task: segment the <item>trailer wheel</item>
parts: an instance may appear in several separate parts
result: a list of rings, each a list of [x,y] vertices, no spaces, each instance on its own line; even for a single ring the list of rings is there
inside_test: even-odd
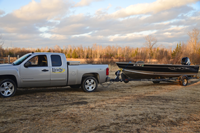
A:
[[[125,78],[124,83],[129,83],[129,81],[130,80],[126,79]]]
[[[82,87],[83,91],[88,92],[92,92],[96,90],[98,86],[98,82],[95,77],[86,77],[85,79],[84,77],[82,84],[81,85],[81,89]]]
[[[160,81],[153,81],[154,84],[156,84],[160,83]]]
[[[125,83],[129,83],[129,80],[127,76],[122,73],[121,76],[121,77],[124,82]]]
[[[16,84],[13,80],[9,79],[3,79],[5,80],[1,80],[0,83],[0,96],[4,97],[5,98],[13,96],[16,92],[17,89]]]
[[[180,80],[179,83],[184,86],[187,86],[188,82],[188,77],[187,76],[183,76]]]
[[[81,85],[70,85],[71,88],[80,88]]]

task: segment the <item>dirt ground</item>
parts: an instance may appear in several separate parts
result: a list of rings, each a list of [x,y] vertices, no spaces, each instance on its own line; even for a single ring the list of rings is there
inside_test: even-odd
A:
[[[31,133],[42,132],[81,132],[86,133],[90,132],[107,133],[126,132],[141,133],[145,132],[152,133],[169,133],[173,132],[178,133],[189,132],[187,133],[196,132],[200,132],[200,80],[191,80],[188,86],[184,87],[179,85],[178,82],[154,84],[146,81],[142,82],[131,82],[127,84],[123,83],[114,83],[107,88],[103,88],[100,84],[96,92],[88,93],[83,92],[81,88],[73,89],[69,87],[53,88],[41,88],[19,89],[14,97],[6,98],[0,98],[0,132],[20,133],[27,132]],[[110,72],[112,78],[114,78],[113,72]]]

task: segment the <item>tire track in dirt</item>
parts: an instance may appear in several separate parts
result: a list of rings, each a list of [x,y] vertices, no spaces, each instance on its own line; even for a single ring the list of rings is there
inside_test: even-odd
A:
[[[192,110],[184,117],[179,117],[182,112],[175,113],[176,109],[174,105],[180,106],[182,98],[176,99],[174,94],[171,98],[170,95],[173,93],[177,93],[181,95],[189,92],[191,88],[196,87],[192,91],[193,94],[198,88],[200,84],[200,81],[190,83],[185,87],[181,86],[176,83],[169,83],[153,84],[149,82],[139,82],[127,84],[116,84],[117,86],[112,86],[106,90],[103,89],[92,94],[86,93],[80,93],[80,91],[66,90],[60,89],[60,93],[57,93],[56,89],[50,90],[49,91],[54,93],[45,94],[46,90],[42,90],[41,93],[32,95],[27,93],[29,97],[25,99],[23,95],[13,98],[17,100],[21,99],[21,105],[16,101],[11,102],[7,100],[2,100],[2,103],[8,103],[2,111],[2,115],[4,113],[8,115],[13,112],[18,113],[19,117],[15,118],[5,117],[5,121],[1,122],[2,131],[30,132],[28,131],[37,132],[90,132],[143,132],[172,132],[173,130],[176,132],[187,131],[186,128],[191,132],[193,131],[200,132],[200,119],[199,121],[200,112],[196,113]],[[168,115],[164,113],[172,109],[172,115],[178,115],[178,117],[168,119]],[[194,98],[194,104],[198,104],[200,101]],[[157,112],[153,109],[154,107],[158,108]],[[168,106],[163,105],[168,103]],[[162,126],[169,126],[166,128]],[[183,89],[184,93],[180,90]],[[186,102],[189,104],[192,102]],[[175,104],[172,106],[169,104]],[[25,109],[20,109],[19,107],[23,108]],[[185,109],[183,106],[181,109]],[[31,111],[28,114],[27,111]],[[16,107],[14,112],[14,107]]]
[[[180,120],[179,123],[183,123],[182,124],[176,127],[171,127],[171,129],[167,129],[166,132],[170,132],[172,131],[176,133],[180,133],[187,132],[187,133],[191,132],[189,133],[193,132],[197,132],[199,133],[200,131],[200,113],[196,113],[198,114],[189,114],[187,118],[183,119]]]
[[[100,125],[95,125],[95,124],[86,130],[82,130],[86,132],[88,131],[93,132],[104,132],[110,130],[111,126],[115,128],[123,128],[122,125],[126,127],[127,128],[131,128],[131,124],[132,125],[138,122],[140,122],[138,124],[142,122],[142,120],[149,119],[149,123],[153,122],[152,126],[154,127],[155,125],[158,126],[155,123],[158,123],[160,119],[166,119],[167,117],[168,116],[155,115],[149,114],[152,116],[148,116],[148,115],[148,113],[143,115],[145,116],[139,116],[145,118],[138,118],[139,120],[128,122],[123,122],[125,118],[121,119],[113,120],[112,119],[117,117],[116,115],[118,111],[121,111],[117,108],[122,107],[122,108],[126,108],[130,107],[125,105],[129,105],[130,101],[132,103],[136,100],[141,99],[145,99],[145,97],[154,96],[160,97],[157,96],[162,95],[161,98],[165,92],[166,93],[176,91],[183,89],[188,89],[194,86],[196,86],[200,84],[199,80],[198,82],[185,87],[177,85],[173,85],[169,87],[164,87],[160,90],[153,91],[149,92],[146,92],[135,95],[130,95],[130,93],[123,96],[111,98],[108,98],[104,100],[92,102],[85,105],[82,105],[75,109],[76,108],[71,108],[66,111],[60,111],[59,114],[56,114],[56,118],[61,117],[67,115],[74,116],[76,116],[71,119],[75,119],[79,118],[79,120],[83,122],[90,123],[90,121],[96,122],[92,119],[96,119],[100,121],[101,121]],[[174,124],[178,126],[183,121],[188,121],[188,119],[177,119],[177,121],[167,121],[168,126],[172,126],[172,128]],[[133,132],[137,131],[140,132],[141,130],[146,131],[144,130],[149,130],[152,128],[147,128],[137,125],[137,126],[141,127],[133,130],[132,129]],[[110,109],[109,114],[105,114],[102,112],[105,112],[109,111]],[[169,129],[163,129],[163,127],[161,131],[166,131]],[[89,118],[88,119],[88,115],[94,115]],[[104,117],[106,116],[106,118],[102,118],[102,115],[106,115]],[[113,110],[116,106],[117,109]],[[143,87],[141,86],[137,86],[137,88],[139,87]],[[158,120],[158,122],[155,122],[155,120]],[[118,129],[114,129],[115,132]],[[97,113],[92,113],[94,111]],[[156,86],[154,85],[149,85],[152,86]],[[194,114],[189,114],[192,115],[196,115]],[[131,131],[132,130],[127,130],[127,131]],[[172,131],[171,129],[168,131]],[[111,113],[110,112],[113,112],[113,114]],[[158,86],[160,85],[155,85]],[[74,113],[69,113],[72,112]],[[126,116],[129,117],[131,116]],[[116,122],[111,122],[114,121]],[[192,125],[187,125],[190,126]],[[177,130],[178,132],[178,127]]]
[[[86,105],[81,106],[80,108],[88,108],[89,105],[92,105],[96,107],[103,107],[104,105],[113,104],[117,103],[118,104],[126,102],[132,100],[130,101],[135,100],[141,98],[143,98],[147,96],[159,95],[160,94],[170,92],[179,90],[183,88],[186,88],[198,85],[200,84],[200,82],[198,82],[196,83],[185,87],[181,86],[174,86],[170,88],[167,89],[163,88],[165,89],[149,92],[148,92],[136,95],[121,96],[117,98],[110,98],[103,100],[100,101],[95,103],[89,103]],[[139,87],[141,86],[136,86]]]

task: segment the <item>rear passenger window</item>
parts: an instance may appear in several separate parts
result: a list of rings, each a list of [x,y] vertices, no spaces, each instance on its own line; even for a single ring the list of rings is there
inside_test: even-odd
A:
[[[62,65],[61,58],[59,55],[51,55],[51,58],[52,66],[61,66]]]

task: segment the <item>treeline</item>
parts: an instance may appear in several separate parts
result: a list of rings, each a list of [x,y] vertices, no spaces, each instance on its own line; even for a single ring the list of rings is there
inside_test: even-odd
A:
[[[21,56],[27,53],[32,52],[54,52],[63,53],[65,54],[67,58],[79,58],[86,59],[88,63],[94,63],[94,59],[100,61],[97,63],[113,63],[116,61],[133,61],[131,62],[139,61],[152,62],[170,64],[174,64],[181,63],[181,58],[184,57],[189,57],[192,63],[195,64],[200,64],[200,42],[198,41],[200,37],[200,32],[198,29],[194,29],[190,32],[188,32],[189,37],[190,37],[187,43],[178,43],[175,49],[169,48],[160,47],[156,47],[157,45],[157,40],[155,37],[149,36],[145,37],[146,40],[145,47],[139,48],[116,46],[110,46],[102,47],[104,46],[94,44],[92,47],[84,47],[80,46],[76,47],[69,45],[66,47],[61,48],[57,45],[52,48],[45,47],[45,48],[36,49],[14,48],[2,48],[3,44],[4,43],[0,44],[0,57],[5,57],[9,55],[12,57],[16,57],[17,55]]]
[[[200,49],[196,50],[196,52],[195,53],[189,44],[180,43],[178,44],[177,44],[176,48],[172,50],[172,48],[163,48],[159,47],[153,48],[152,52],[153,51],[151,56],[150,57],[149,50],[149,49],[145,47],[139,48],[134,48],[126,46],[127,47],[115,46],[109,46],[103,47],[99,45],[94,44],[92,47],[83,47],[81,46],[77,47],[73,47],[69,45],[67,48],[65,47],[62,48],[57,45],[53,48],[47,48],[49,47],[39,49],[35,49],[15,48],[4,48],[0,47],[0,56],[2,57],[6,57],[9,55],[12,57],[16,57],[17,55],[21,56],[27,53],[32,52],[56,52],[63,53],[65,54],[67,58],[80,58],[89,60],[87,61],[91,63],[92,63],[94,58],[95,59],[104,60],[109,59],[109,63],[115,60],[122,61],[132,61],[132,62],[141,60],[144,61],[148,62],[152,62],[156,60],[159,63],[170,63],[168,64],[180,63],[181,59],[181,58],[186,56],[190,58],[192,63],[196,64],[200,64]]]

